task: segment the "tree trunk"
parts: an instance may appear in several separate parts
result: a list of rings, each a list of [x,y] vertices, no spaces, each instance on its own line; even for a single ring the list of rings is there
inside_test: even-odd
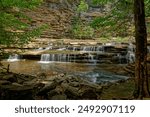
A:
[[[134,12],[135,28],[135,34],[136,46],[136,50],[135,57],[136,55],[135,68],[135,86],[134,95],[133,93],[134,98],[138,99],[142,99],[144,97],[148,97],[150,96],[148,84],[148,80],[147,67],[147,62],[146,64],[147,57],[147,36],[145,20],[145,15],[144,4],[144,0],[134,0]]]

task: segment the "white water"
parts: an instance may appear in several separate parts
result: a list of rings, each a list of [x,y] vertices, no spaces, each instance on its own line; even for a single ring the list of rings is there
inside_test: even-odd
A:
[[[127,49],[127,53],[126,58],[128,63],[132,63],[135,62],[135,45],[134,45],[131,43],[130,43]]]
[[[57,62],[69,62],[70,60],[69,56],[70,57],[71,56],[64,54],[42,54],[41,57],[40,63],[44,63]]]
[[[147,49],[148,49],[148,53],[150,53],[150,46],[148,46]]]
[[[88,61],[91,63],[96,64],[96,59],[94,59],[94,55],[93,55],[89,53],[88,57]]]
[[[43,63],[49,63],[50,61],[50,54],[43,54],[42,53],[40,62]]]
[[[13,54],[15,55],[9,55],[9,59],[8,57],[7,61],[12,62],[19,61],[20,60],[20,56],[17,54]]]

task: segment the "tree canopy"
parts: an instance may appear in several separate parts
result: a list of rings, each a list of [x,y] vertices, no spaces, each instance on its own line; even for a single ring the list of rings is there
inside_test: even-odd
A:
[[[133,18],[134,20],[133,5],[133,0],[92,0],[93,2],[93,4],[102,5],[108,5],[110,9],[109,13],[108,11],[106,11],[104,16],[95,18],[91,23],[91,26],[96,29],[101,29],[101,31],[99,31],[104,33],[100,36],[106,35],[123,36],[127,36],[134,35],[134,25]],[[150,15],[150,1],[148,0],[144,0],[145,2],[145,11],[146,17],[149,17]],[[147,21],[147,27],[149,31],[149,24]],[[105,30],[107,31],[104,31]]]

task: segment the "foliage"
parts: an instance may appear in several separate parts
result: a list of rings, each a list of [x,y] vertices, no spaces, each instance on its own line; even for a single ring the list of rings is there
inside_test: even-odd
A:
[[[78,5],[76,13],[77,11],[78,15],[73,18],[72,27],[72,33],[75,38],[92,38],[94,34],[94,29],[83,21],[81,19],[80,15],[82,12],[86,12],[88,9],[88,5],[85,0],[81,0],[79,5]]]
[[[145,0],[145,13],[146,17],[150,17],[150,0]]]
[[[79,13],[84,12],[88,10],[88,4],[84,1],[86,0],[81,0],[80,3],[77,8],[77,12]]]
[[[100,34],[100,36],[106,36],[110,35],[115,36],[127,36],[132,35],[134,34],[134,30],[133,13],[133,0],[93,0],[93,2],[94,4],[105,5],[109,6],[110,10],[107,12],[105,12],[105,16],[99,17],[94,19],[91,23],[91,25],[94,29],[99,30]],[[150,0],[145,0],[145,7],[146,17],[149,17],[150,15]],[[147,27],[149,30],[149,26],[147,22]]]
[[[127,31],[132,27],[133,23],[133,15],[132,6],[132,2],[128,0],[118,0],[120,1],[115,0],[109,1],[111,0],[93,0],[94,3],[99,4],[107,4],[109,7],[109,11],[106,12],[104,16],[96,18],[91,22],[91,26],[95,29],[97,29],[101,31],[101,35],[100,36],[108,35],[117,36],[125,36],[130,35],[134,32]]]
[[[45,27],[44,25],[40,30],[40,27],[39,27],[35,29],[31,29],[30,24],[31,19],[26,16],[22,13],[22,10],[27,9],[31,9],[35,7],[41,3],[43,1],[41,0],[29,0],[31,1],[25,0],[0,0],[0,44],[8,45],[13,44],[22,44],[27,42],[28,40],[41,32],[41,29],[44,29]],[[24,22],[25,21],[27,22]]]
[[[41,3],[43,0],[0,0],[0,7],[4,8],[2,9],[7,8],[13,7],[24,8],[33,8]]]
[[[92,38],[94,34],[94,29],[92,27],[85,25],[76,25],[73,30],[73,35],[77,38]]]

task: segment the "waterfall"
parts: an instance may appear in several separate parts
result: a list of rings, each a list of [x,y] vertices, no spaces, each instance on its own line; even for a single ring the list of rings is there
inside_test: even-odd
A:
[[[62,54],[42,54],[41,57],[40,63],[44,63],[55,62],[69,62],[70,60],[70,55]]]
[[[75,47],[73,47],[73,51],[76,51],[77,48]]]
[[[94,59],[94,55],[93,55],[89,53],[88,56],[88,62],[96,64],[96,59]]]
[[[68,54],[67,57],[66,61],[70,62],[71,61],[70,54]]]
[[[96,50],[96,51],[104,53],[102,52],[106,51],[104,50],[104,46],[98,46]]]
[[[132,63],[135,62],[135,53],[130,51],[128,51],[126,56],[128,63]]]
[[[85,47],[81,48],[81,51],[84,52],[92,51],[96,51],[96,47],[94,46],[83,46]]]
[[[43,50],[43,48],[41,47],[36,50]]]
[[[52,46],[49,46],[44,49],[46,50],[51,50],[52,48]]]
[[[150,53],[150,46],[148,46],[147,49],[148,51],[146,52]]]
[[[67,46],[65,44],[65,47],[61,46],[62,47],[54,47],[50,46],[45,49],[49,49],[56,50],[56,53],[52,54],[43,54],[42,53],[40,62],[45,62],[43,63],[52,62],[86,62],[95,64],[99,63],[103,63],[108,62],[106,63],[113,62],[121,64],[131,63],[135,62],[135,45],[131,43],[126,46],[126,44],[122,46],[120,45],[121,44],[117,45],[110,43],[105,43],[107,44],[97,45],[88,45],[70,46],[71,45]],[[148,51],[149,53],[150,51],[150,46],[147,47]],[[61,51],[63,52],[60,52]]]
[[[62,51],[67,49],[65,48],[60,48],[56,50]]]
[[[18,61],[20,60],[20,56],[17,54],[12,54],[14,55],[9,55],[9,58],[6,60],[11,62]]]
[[[127,49],[127,51],[126,58],[128,63],[132,63],[135,62],[135,46],[131,43],[130,43]]]
[[[50,60],[50,54],[43,54],[42,53],[40,62],[44,63],[48,63]]]
[[[129,43],[129,47],[128,45],[127,51],[135,52],[135,45],[134,45],[131,43]]]

